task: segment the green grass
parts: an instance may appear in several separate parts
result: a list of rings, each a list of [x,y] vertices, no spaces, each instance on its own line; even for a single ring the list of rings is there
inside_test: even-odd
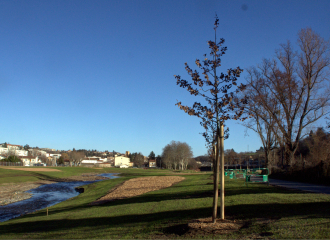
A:
[[[211,174],[198,174],[184,175],[185,180],[169,188],[147,193],[137,197],[115,201],[99,206],[90,206],[89,203],[104,195],[112,188],[126,180],[133,177],[172,174],[166,170],[116,169],[104,169],[100,170],[83,168],[57,168],[65,172],[61,174],[57,172],[42,172],[43,175],[53,178],[79,174],[85,172],[117,172],[122,174],[120,178],[99,182],[85,186],[85,193],[49,208],[49,216],[46,216],[46,210],[42,210],[0,224],[0,238],[8,239],[27,238],[58,238],[62,239],[73,238],[91,238],[124,239],[141,238],[145,239],[164,238],[192,238],[191,234],[186,233],[186,224],[193,219],[199,218],[210,217],[212,212],[212,185]],[[273,238],[330,238],[330,195],[297,192],[273,187],[258,183],[252,184],[247,188],[242,180],[231,180],[226,177],[225,204],[226,217],[244,222],[244,227],[238,231],[225,235],[219,235],[212,233],[196,232],[193,238],[254,238],[258,237]],[[31,177],[37,177],[32,174],[18,177],[22,181],[30,181]],[[3,182],[2,178],[4,171],[0,169],[0,182]],[[6,172],[8,177],[12,178],[11,173]],[[12,171],[15,172],[24,173],[20,171]]]

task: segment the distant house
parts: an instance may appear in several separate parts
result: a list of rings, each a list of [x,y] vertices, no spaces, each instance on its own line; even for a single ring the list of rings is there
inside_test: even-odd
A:
[[[64,159],[64,166],[71,166],[71,164],[70,159]]]
[[[156,167],[156,160],[149,160],[149,167]]]
[[[104,163],[103,158],[101,161],[99,157],[88,157],[84,158],[81,162],[81,166],[92,167],[93,167],[99,164]]]
[[[26,156],[28,155],[28,151],[27,151],[22,148],[22,146],[18,145],[7,144],[6,146],[7,146],[6,148],[1,146],[3,146],[6,144],[2,144],[0,147],[0,154],[5,154],[9,156],[11,155],[20,156]]]
[[[41,162],[38,158],[38,156],[32,157],[34,156],[19,156],[19,157],[23,164],[23,166],[33,166],[34,164],[41,163]]]
[[[0,154],[7,154],[8,152],[8,148],[0,147]]]
[[[96,167],[104,167],[102,168],[108,167],[112,167],[111,163],[107,162],[105,162],[101,163],[95,164]]]
[[[28,151],[24,150],[15,150],[14,154],[17,156],[28,156]]]
[[[23,148],[21,145],[19,145],[7,144],[7,147],[9,151],[14,150],[19,150]]]
[[[115,167],[120,167],[121,165],[125,165],[129,166],[130,162],[130,158],[121,156],[115,156],[115,158],[114,163]]]

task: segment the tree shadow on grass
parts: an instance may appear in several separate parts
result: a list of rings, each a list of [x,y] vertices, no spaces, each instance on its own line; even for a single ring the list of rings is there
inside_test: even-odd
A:
[[[140,226],[144,227],[150,224],[160,231],[170,233],[172,227],[177,225],[183,226],[193,219],[210,217],[212,210],[210,205],[210,208],[198,208],[186,210],[168,211],[153,213],[112,216],[109,212],[109,216],[101,217],[88,217],[76,219],[57,219],[47,220],[46,216],[41,220],[33,221],[33,216],[29,215],[24,217],[19,223],[14,223],[8,222],[0,226],[0,235],[11,234],[24,234],[43,232],[57,232],[61,233],[77,228],[77,230],[87,227],[97,233],[100,229],[105,228],[109,229],[118,227],[129,230],[129,227]],[[247,221],[259,218],[280,219],[284,217],[309,218],[330,218],[330,202],[314,202],[312,203],[269,204],[260,204],[236,205],[226,207],[226,216],[235,219],[239,219]],[[186,231],[184,227],[180,235]],[[248,223],[244,228],[249,228]],[[27,218],[27,223],[23,220]],[[85,215],[88,216],[88,211]],[[80,210],[83,211],[82,207]]]
[[[208,201],[212,201],[213,194],[213,190],[193,190],[189,191],[182,190],[182,186],[176,186],[181,189],[169,193],[170,189],[163,189],[166,191],[164,192],[160,190],[129,198],[123,199],[118,199],[103,203],[104,204],[93,206],[89,205],[90,202],[80,203],[74,205],[76,206],[62,207],[53,207],[50,209],[53,215],[54,214],[76,211],[82,211],[93,207],[98,208],[105,208],[123,205],[137,204],[152,203],[160,203],[164,201],[192,199],[202,199],[209,198]],[[239,195],[244,194],[249,195],[254,194],[277,193],[281,193],[292,194],[293,192],[289,190],[283,189],[273,188],[275,187],[262,186],[264,187],[244,188],[230,187],[226,188],[226,197]],[[35,217],[45,215],[45,210],[40,210],[40,212],[33,213]],[[96,186],[95,184],[91,184],[87,186],[84,186],[88,190],[94,191],[93,190]],[[84,194],[89,194],[86,192],[76,198],[84,198]],[[246,205],[250,208],[254,205]],[[226,206],[226,208],[230,209],[230,206]],[[302,192],[298,193],[306,194]],[[235,213],[236,215],[240,213]],[[170,187],[174,188],[175,186]],[[87,197],[90,198],[90,195]],[[262,195],[259,197],[263,197]]]
[[[51,176],[44,174],[36,172],[30,172],[30,175],[39,179],[40,180],[45,180],[57,182],[64,181],[60,179],[62,178]]]

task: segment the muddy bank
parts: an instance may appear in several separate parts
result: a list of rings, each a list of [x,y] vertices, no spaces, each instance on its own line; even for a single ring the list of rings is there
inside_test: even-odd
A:
[[[56,181],[42,181],[38,182],[12,185],[13,184],[5,184],[5,189],[7,198],[1,201],[6,201],[11,203],[3,204],[0,208],[0,222],[2,222],[42,209],[49,207],[73,197],[77,196],[82,193],[84,188],[81,188],[81,186],[101,181],[104,179],[108,180],[117,177],[116,174],[107,173],[109,174],[100,174],[104,176],[95,176],[95,174],[87,174],[77,177],[62,179]],[[40,184],[42,184],[36,188],[31,189],[26,192],[19,193],[21,190],[25,190],[30,187],[34,187]],[[14,190],[15,188],[16,192],[12,192],[9,190]]]
[[[86,173],[79,176],[74,176],[66,178],[57,179],[53,181],[50,181],[46,180],[33,182],[15,183],[9,183],[1,184],[0,187],[0,206],[9,204],[31,198],[32,194],[26,191],[37,188],[41,186],[46,184],[50,184],[58,182],[63,182],[90,181],[103,180],[108,179],[110,178],[100,176],[96,176],[100,173]]]

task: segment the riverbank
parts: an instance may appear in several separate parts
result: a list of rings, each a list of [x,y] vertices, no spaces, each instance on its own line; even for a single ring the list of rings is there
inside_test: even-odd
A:
[[[49,181],[51,180],[44,180],[32,182],[14,183],[4,183],[0,185],[0,206],[6,205],[24,200],[28,199],[32,197],[32,194],[25,191],[27,191],[40,187],[41,185],[50,184],[58,182],[63,182],[84,181],[88,181],[103,180],[108,179],[107,177],[97,176],[97,175],[101,173],[85,173],[79,176],[73,176],[64,178],[60,178],[55,180]]]

